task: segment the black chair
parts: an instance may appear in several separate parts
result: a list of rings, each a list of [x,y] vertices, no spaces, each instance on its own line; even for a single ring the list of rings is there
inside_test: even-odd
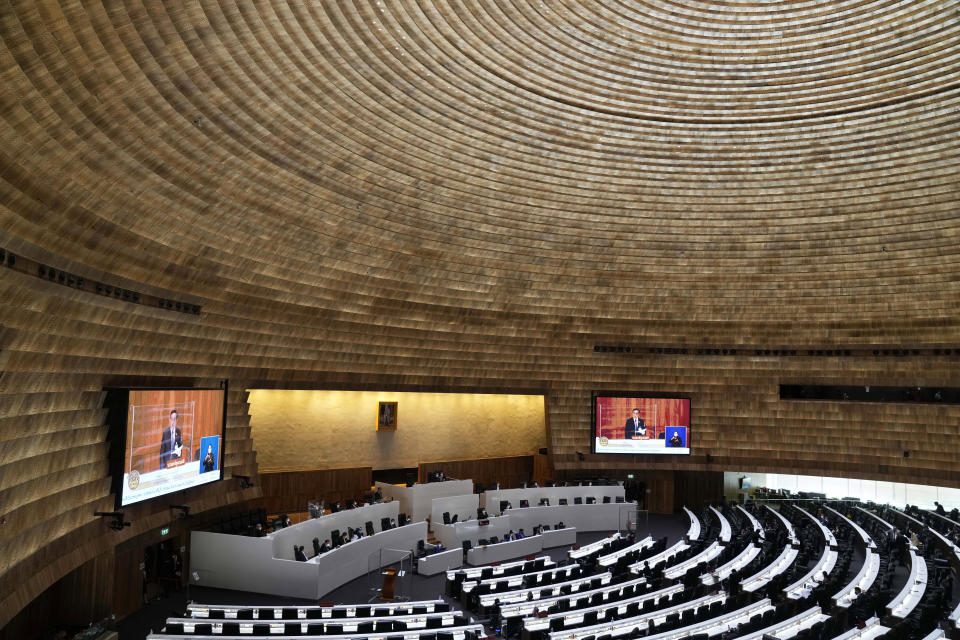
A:
[[[381,531],[386,531],[390,529],[391,528],[390,519],[389,517],[385,517],[381,518]]]
[[[341,546],[343,543],[341,532],[337,529],[331,530],[331,541],[333,546],[336,547]]]
[[[224,622],[222,625],[222,635],[240,635],[240,624],[236,622]]]
[[[213,625],[209,623],[202,623],[200,624],[195,624],[193,633],[200,635],[208,635],[212,634],[213,630]]]
[[[491,536],[490,540],[490,544],[495,544],[499,543],[499,539],[498,536]]]
[[[625,498],[622,496],[616,496],[615,501],[615,503],[623,503],[625,502]]]
[[[373,525],[372,521],[366,521],[365,524],[365,529],[368,536],[374,535],[375,533],[374,525]]]
[[[453,514],[450,521],[451,524],[459,522],[458,521],[458,514]]]
[[[374,622],[374,630],[379,633],[393,631],[395,623],[390,620],[382,620]]]
[[[293,608],[283,608],[282,611],[282,619],[289,620],[298,619],[298,610]]]
[[[586,504],[596,504],[596,498],[592,496],[590,496],[586,498]]]
[[[561,630],[564,626],[564,618],[559,617],[551,620],[549,625],[550,631],[557,631]]]
[[[343,633],[343,624],[327,624],[325,633],[328,635],[338,635]]]
[[[237,612],[237,619],[244,620],[253,620],[253,609],[239,609]]]
[[[184,625],[181,623],[166,623],[164,628],[164,632],[168,634],[184,634]]]
[[[285,623],[284,628],[284,635],[290,636],[291,635],[302,635],[302,630],[301,623],[291,622],[289,623]]]
[[[378,608],[374,608],[371,613],[371,617],[382,617],[390,615],[390,610],[387,608],[382,607]]]
[[[365,622],[357,624],[357,633],[370,633],[374,631],[374,623],[369,621]]]
[[[596,624],[598,619],[598,611],[589,611],[583,614],[583,625],[586,626]]]
[[[324,625],[321,623],[310,623],[307,627],[307,635],[322,635],[324,632]]]
[[[469,550],[472,546],[472,544],[470,540],[466,540],[462,542],[462,547],[465,557]]]
[[[602,502],[605,504],[607,504],[611,503],[611,497],[609,496],[603,496]]]
[[[427,618],[426,623],[426,629],[433,629],[440,628],[443,622],[442,617],[437,616],[433,617]]]
[[[332,610],[332,618],[347,618],[347,610],[343,608],[337,608]]]
[[[478,541],[478,545],[481,546],[486,546],[489,542],[488,540],[483,538],[479,538]]]
[[[220,609],[210,609],[209,614],[209,619],[225,619],[225,614],[224,610]]]
[[[407,631],[408,626],[406,621],[397,620],[393,622],[393,631]]]
[[[448,612],[451,610],[450,603],[439,603],[434,606],[434,613],[444,612]]]
[[[425,614],[429,611],[427,606],[414,606],[411,613],[414,615],[418,615]]]
[[[355,610],[355,617],[362,618],[371,617],[371,606],[358,606]]]
[[[443,524],[447,525],[451,524],[451,520],[450,513],[446,511],[442,513]]]
[[[574,498],[574,504],[576,505],[583,504],[583,498],[578,496]]]
[[[406,513],[400,512],[398,518],[398,526],[404,526],[409,522],[408,517]]]
[[[270,625],[262,623],[257,623],[252,625],[252,635],[270,635]]]
[[[322,609],[316,608],[314,609],[307,609],[305,613],[307,619],[322,619]]]
[[[560,498],[559,501],[559,505],[568,505],[568,499],[566,498]]]

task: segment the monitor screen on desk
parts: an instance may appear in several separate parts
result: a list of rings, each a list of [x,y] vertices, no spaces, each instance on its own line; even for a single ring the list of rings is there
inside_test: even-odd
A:
[[[166,389],[130,389],[108,390],[108,420],[110,424],[111,459],[118,507],[124,506],[222,479],[223,439],[225,424],[225,389],[170,388]]]
[[[691,403],[689,398],[665,397],[642,394],[626,394],[594,393],[592,410],[593,416],[593,435],[591,443],[591,451],[598,454],[613,453],[621,454],[680,455],[691,454]]]

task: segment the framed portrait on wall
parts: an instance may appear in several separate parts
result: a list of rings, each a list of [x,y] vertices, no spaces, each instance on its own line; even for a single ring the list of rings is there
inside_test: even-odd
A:
[[[378,402],[378,406],[376,430],[397,430],[397,416],[398,402]]]

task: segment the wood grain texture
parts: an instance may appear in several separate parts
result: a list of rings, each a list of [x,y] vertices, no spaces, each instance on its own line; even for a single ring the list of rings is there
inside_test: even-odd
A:
[[[372,470],[369,466],[356,468],[327,469],[304,471],[265,473],[259,475],[262,495],[262,504],[270,513],[293,512],[307,512],[307,501],[322,500],[327,504],[353,499],[358,500],[372,488]]]
[[[958,357],[835,357],[715,356],[594,353],[594,344],[759,346],[822,349],[880,344],[911,348],[960,345],[960,252],[958,248],[960,27],[952,3],[838,0],[829,4],[590,0],[399,0],[377,3],[198,0],[186,3],[14,0],[0,12],[0,247],[57,269],[152,296],[202,305],[203,315],[179,314],[85,293],[0,265],[0,625],[65,575],[131,536],[166,522],[169,510],[147,504],[130,509],[131,531],[110,533],[91,514],[111,507],[100,390],[114,384],[206,386],[231,379],[224,473],[257,476],[245,388],[544,394],[551,465],[556,475],[626,471],[640,466],[663,481],[661,508],[673,501],[672,472],[735,469],[871,478],[960,486],[960,407],[780,401],[777,384],[951,385],[958,379]],[[589,446],[591,390],[636,389],[691,397],[694,455],[680,459],[577,458]],[[233,481],[192,491],[188,502],[199,512],[260,496]]]
[[[443,470],[447,477],[458,479],[472,479],[476,483],[482,483],[485,487],[495,482],[501,483],[504,488],[516,487],[525,482],[530,482],[533,477],[533,456],[510,456],[493,458],[439,461],[420,463],[418,470],[418,482],[424,483],[428,481],[428,476],[431,472]]]

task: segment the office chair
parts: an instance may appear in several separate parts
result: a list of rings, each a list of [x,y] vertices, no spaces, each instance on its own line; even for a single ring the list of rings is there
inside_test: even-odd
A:
[[[560,498],[558,503],[560,504],[558,505],[568,505],[568,499],[566,498]]]
[[[609,496],[603,496],[602,502],[605,504],[607,504],[611,503],[611,497]]]
[[[369,536],[374,535],[375,531],[374,526],[372,521],[367,521],[365,522],[365,526],[366,534]]]
[[[574,498],[574,504],[577,505],[583,504],[583,498],[578,496]]]
[[[451,524],[451,519],[450,514],[447,510],[446,512],[443,512],[442,516],[443,520],[443,524],[447,525]]]

